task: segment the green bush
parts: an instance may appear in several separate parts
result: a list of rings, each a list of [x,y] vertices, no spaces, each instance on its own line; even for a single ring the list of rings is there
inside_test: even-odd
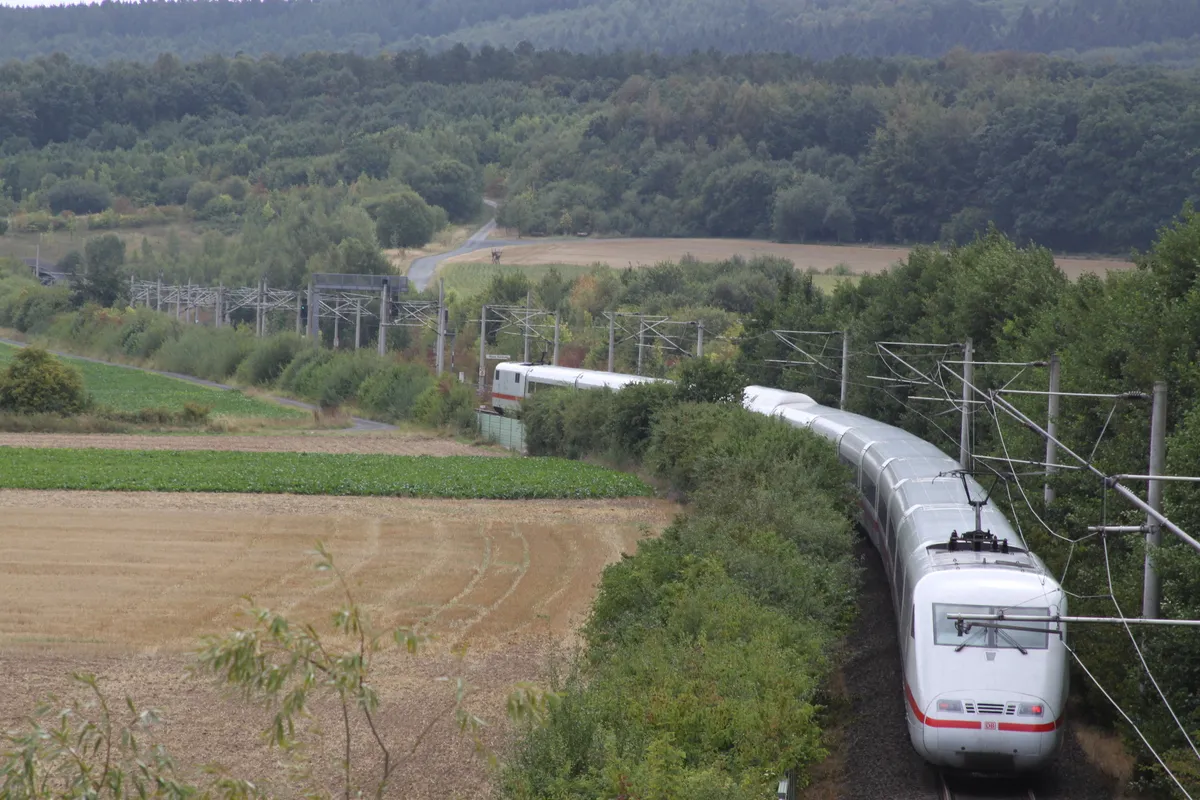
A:
[[[46,193],[46,200],[52,212],[57,215],[67,210],[75,214],[91,214],[103,211],[111,205],[112,201],[111,193],[103,186],[93,181],[70,178],[53,185]]]
[[[655,417],[660,411],[676,402],[677,392],[675,387],[667,383],[642,383],[628,386],[615,394],[612,401],[611,414],[605,424],[605,432],[610,453],[619,460],[641,460],[649,442]]]
[[[568,403],[572,398],[572,392],[549,390],[536,393],[524,401],[522,407],[522,418],[525,434],[525,445],[530,456],[561,456],[564,451],[564,417]]]
[[[70,290],[66,287],[45,287],[37,285],[22,291],[14,305],[12,317],[6,323],[20,331],[27,333],[38,333],[45,329],[55,315],[67,309],[70,304]]]
[[[685,361],[678,371],[674,386],[677,398],[681,402],[726,403],[741,403],[742,391],[748,382],[732,363],[720,362],[707,358],[698,358]]]
[[[612,796],[679,798],[747,798],[768,796],[777,777],[793,767],[802,783],[824,755],[816,708],[835,644],[851,620],[857,578],[846,473],[828,443],[809,433],[729,404],[671,404],[672,397],[657,389],[626,408],[630,420],[651,419],[650,451],[660,473],[685,482],[693,504],[660,538],[641,541],[637,554],[607,568],[584,632],[586,650],[561,688],[562,699],[543,728],[529,728],[501,776],[502,791],[509,798],[586,798]],[[578,435],[553,427],[585,414],[603,415],[602,407],[576,393],[551,393],[528,406],[526,439],[542,435],[555,447]],[[611,417],[594,416],[590,423],[618,430]],[[611,416],[627,389],[609,403]],[[677,470],[668,466],[669,458],[681,459]]]
[[[322,407],[333,408],[355,398],[362,383],[372,375],[383,369],[386,362],[373,352],[366,351],[350,354],[336,354],[324,367],[320,376],[319,392],[316,398]]]
[[[522,415],[526,428],[526,447],[531,455],[550,455],[575,459],[585,458],[590,455],[606,455],[610,449],[607,434],[609,427],[596,422],[610,418],[615,395],[608,391],[595,391],[549,390],[537,393],[524,402]]]
[[[665,409],[659,415],[646,451],[645,464],[652,474],[666,479],[678,490],[685,492],[693,490],[704,477],[710,462],[719,451],[726,437],[730,435],[729,425],[735,416],[719,406],[687,403]]]
[[[65,415],[78,414],[86,409],[88,401],[80,374],[41,348],[27,347],[18,352],[0,379],[0,409],[20,413],[52,413]]]
[[[253,348],[255,341],[248,331],[241,331],[231,328],[212,329],[193,325],[184,329],[179,338],[165,342],[153,357],[153,363],[156,368],[170,372],[195,376],[216,381],[224,380],[234,373]]]
[[[271,384],[278,380],[287,366],[308,343],[303,337],[295,334],[280,334],[259,341],[238,368],[237,379],[243,383],[262,386]]]
[[[475,393],[471,387],[448,377],[443,378],[423,391],[414,404],[413,413],[414,418],[425,424],[435,427],[447,428],[460,433],[465,433],[474,429],[474,415],[476,404]]]
[[[621,462],[639,459],[648,443],[653,419],[659,411],[675,402],[675,389],[669,384],[635,384],[615,393],[603,391],[574,392],[553,390],[540,392],[525,400],[522,409],[526,445],[530,455],[550,455],[572,458],[592,456],[606,457]]]
[[[177,339],[183,330],[182,323],[163,314],[141,309],[126,318],[120,341],[120,351],[130,357],[140,359],[149,358],[155,354],[166,344]]]
[[[419,365],[395,365],[374,373],[363,382],[358,391],[358,404],[364,411],[390,421],[399,421],[411,419],[418,398],[433,385],[434,380],[427,369]]]
[[[182,416],[183,421],[190,424],[197,424],[206,423],[212,410],[212,406],[200,404],[192,401],[184,402]]]
[[[282,372],[279,378],[279,387],[283,390],[304,397],[313,396],[310,392],[316,385],[312,379],[314,372],[334,357],[332,352],[318,347],[309,347],[301,350]]]

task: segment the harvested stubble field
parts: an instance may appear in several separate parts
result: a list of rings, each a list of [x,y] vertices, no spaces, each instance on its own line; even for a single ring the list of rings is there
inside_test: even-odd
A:
[[[600,263],[619,268],[649,266],[665,261],[677,261],[689,255],[703,262],[726,260],[733,257],[778,256],[791,260],[799,270],[815,269],[819,273],[844,264],[852,274],[871,274],[883,271],[908,256],[910,248],[882,246],[788,244],[761,240],[694,238],[643,238],[639,239],[603,239],[553,240],[503,247],[502,260],[504,264],[523,266],[550,264],[579,265],[583,266]],[[1109,270],[1131,269],[1133,265],[1129,261],[1056,255],[1056,263],[1072,280],[1085,273],[1103,274]],[[481,250],[449,259],[446,263],[491,263],[490,250]],[[505,236],[503,229],[498,229],[496,236]]]
[[[238,595],[246,594],[301,621],[320,623],[339,600],[331,585],[315,573],[305,552],[318,537],[328,543],[359,597],[381,627],[421,623],[440,638],[415,660],[390,650],[377,663],[384,735],[395,751],[406,751],[426,722],[435,721],[432,732],[405,763],[389,796],[420,798],[488,797],[488,770],[452,725],[452,686],[434,680],[441,675],[465,675],[476,688],[468,705],[491,722],[485,740],[501,752],[507,736],[503,701],[516,681],[544,679],[553,655],[574,644],[574,631],[587,613],[601,569],[667,523],[676,507],[663,500],[506,502],[327,498],[234,495],[0,491],[0,539],[5,545],[0,564],[0,729],[12,727],[46,693],[66,690],[70,671],[95,671],[109,692],[162,710],[166,721],[159,736],[182,764],[222,763],[237,774],[267,782],[284,797],[299,796],[302,786],[286,783],[287,762],[256,738],[268,715],[187,676],[188,653],[202,633],[228,630],[237,623]],[[333,787],[339,754],[333,733],[309,751],[318,779]],[[315,721],[332,732],[341,724],[330,708],[321,708]],[[462,662],[448,653],[463,643],[471,646]]]

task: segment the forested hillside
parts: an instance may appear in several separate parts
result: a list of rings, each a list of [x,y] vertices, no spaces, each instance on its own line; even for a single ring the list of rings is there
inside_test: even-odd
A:
[[[1150,243],[1155,230],[1197,195],[1200,87],[1189,75],[1141,67],[1090,67],[1040,56],[954,54],[938,61],[840,59],[822,64],[784,55],[573,55],[557,51],[456,49],[432,56],[419,51],[376,57],[314,54],[292,58],[213,57],[190,65],[166,55],[152,63],[87,66],[59,56],[0,67],[0,213],[12,235],[56,231],[71,235],[185,222],[207,232],[201,252],[184,253],[178,246],[132,248],[138,273],[251,283],[264,273],[273,286],[296,286],[318,267],[368,272],[387,269],[379,248],[420,246],[448,222],[475,220],[484,189],[505,198],[500,220],[523,234],[618,234],[892,242],[968,241],[992,221],[1008,235],[1063,251],[1124,253]]]
[[[1009,50],[1090,54],[1127,60],[1192,63],[1200,50],[1200,8],[1189,0],[804,0],[659,0],[437,0],[271,0],[261,1],[189,0],[182,2],[105,3],[86,6],[30,10],[0,9],[0,52],[21,59],[60,51],[85,62],[117,59],[151,60],[164,51],[192,60],[214,53],[291,54],[320,50],[367,54],[417,47],[445,48],[457,43],[514,47],[524,40],[536,46],[584,51],[650,48],[667,54],[712,49],[729,52],[790,52],[817,59],[907,55],[937,57],[960,45],[974,51]]]

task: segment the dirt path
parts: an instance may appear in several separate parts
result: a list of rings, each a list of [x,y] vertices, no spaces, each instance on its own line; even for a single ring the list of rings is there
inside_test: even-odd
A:
[[[210,450],[252,452],[301,452],[318,453],[453,456],[457,455],[496,456],[512,455],[509,451],[490,446],[476,446],[429,434],[402,432],[366,433],[350,432],[315,432],[306,434],[238,435],[175,435],[97,434],[0,433],[0,447],[71,448],[89,448],[135,450]]]
[[[0,730],[12,726],[45,694],[67,688],[70,671],[95,671],[116,699],[128,694],[164,713],[163,741],[184,765],[218,761],[236,773],[269,784],[284,797],[299,796],[303,785],[287,779],[286,761],[255,738],[267,715],[186,676],[188,653],[201,633],[228,630],[238,623],[239,594],[322,628],[339,601],[335,587],[315,572],[307,552],[318,537],[329,545],[360,601],[379,627],[418,624],[440,638],[416,659],[390,650],[376,662],[383,735],[396,752],[408,750],[420,729],[430,722],[433,730],[406,765],[391,794],[411,798],[487,797],[490,793],[488,771],[451,723],[453,685],[435,679],[462,674],[474,685],[469,706],[491,723],[485,736],[490,747],[501,747],[507,739],[503,702],[516,682],[545,678],[547,664],[575,642],[575,630],[588,611],[601,570],[671,520],[676,506],[660,500],[507,502],[224,495],[144,495],[115,493],[1,491],[0,507]],[[339,721],[332,708],[320,707],[314,721],[331,732],[309,749],[315,775],[321,786],[336,788]],[[450,654],[457,645],[470,645],[463,661]],[[364,744],[361,754],[368,764],[374,758]]]

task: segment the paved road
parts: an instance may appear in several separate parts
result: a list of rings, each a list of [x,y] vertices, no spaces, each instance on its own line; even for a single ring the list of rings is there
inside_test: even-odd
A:
[[[491,240],[487,239],[496,227],[496,220],[494,218],[470,236],[464,244],[452,251],[423,257],[415,260],[408,271],[408,277],[416,291],[423,291],[429,283],[440,263],[449,258],[487,248],[498,246],[506,246],[510,242]],[[499,204],[495,201],[486,198],[483,202],[493,209]]]
[[[183,374],[133,366],[52,350],[55,355],[101,364],[151,373],[221,390],[236,390],[235,387]],[[385,423],[353,417],[351,430],[364,431],[381,431],[396,430],[395,426]],[[272,400],[283,405],[316,412],[317,406],[300,401],[282,397],[272,396]],[[0,337],[0,343],[11,345],[17,347],[25,347],[27,343]]]

